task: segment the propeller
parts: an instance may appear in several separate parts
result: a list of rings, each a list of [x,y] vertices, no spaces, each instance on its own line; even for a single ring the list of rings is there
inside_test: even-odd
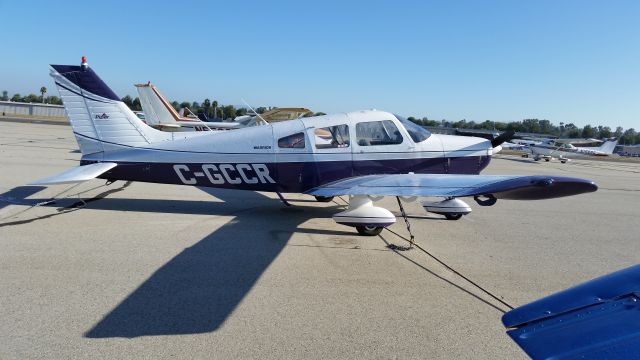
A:
[[[508,130],[503,133],[492,140],[491,139],[491,144],[494,148],[500,145],[505,142],[511,140],[514,136],[516,131],[512,130]]]

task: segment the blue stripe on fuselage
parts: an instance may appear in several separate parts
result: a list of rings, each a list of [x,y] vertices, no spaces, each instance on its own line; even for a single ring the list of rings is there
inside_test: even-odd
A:
[[[258,191],[301,193],[313,188],[338,180],[355,176],[378,174],[424,173],[431,174],[479,174],[490,162],[490,156],[470,156],[468,157],[446,158],[369,160],[357,161],[289,162],[267,163],[145,163],[131,162],[118,162],[118,166],[99,177],[111,180],[126,180],[144,182],[173,184]],[[83,160],[82,165],[94,162]]]

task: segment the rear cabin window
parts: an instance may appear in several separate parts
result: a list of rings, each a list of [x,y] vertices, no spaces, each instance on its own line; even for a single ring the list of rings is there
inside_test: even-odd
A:
[[[382,121],[363,122],[356,124],[356,135],[358,146],[365,146],[388,145],[400,144],[403,142],[403,138],[393,121],[389,120]]]
[[[305,137],[303,132],[299,132],[301,133],[297,133],[278,139],[278,148],[305,148]]]
[[[342,148],[348,148],[350,143],[349,138],[349,134],[348,125],[336,125],[328,127],[321,128],[317,128],[314,130],[315,140],[315,145],[317,149]]]

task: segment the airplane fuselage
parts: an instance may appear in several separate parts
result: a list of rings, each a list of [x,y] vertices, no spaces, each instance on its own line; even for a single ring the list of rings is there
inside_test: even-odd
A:
[[[118,166],[100,177],[112,180],[125,180],[259,191],[303,192],[334,181],[361,175],[410,173],[451,174],[478,174],[488,165],[492,152],[491,144],[486,139],[432,134],[416,142],[403,123],[390,113],[378,111],[363,111],[292,120],[278,123],[223,132],[204,132],[179,140],[161,142],[139,147],[104,144],[105,152],[82,156],[82,164],[101,161],[118,163]]]

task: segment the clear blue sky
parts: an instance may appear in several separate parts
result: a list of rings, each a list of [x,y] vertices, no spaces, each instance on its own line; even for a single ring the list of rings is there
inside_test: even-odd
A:
[[[26,94],[47,85],[52,95],[57,93],[48,75],[48,63],[77,64],[82,55],[119,96],[136,95],[133,83],[152,81],[172,101],[218,99],[221,103],[240,104],[243,97],[254,106],[306,106],[316,111],[333,112],[373,108],[433,119],[514,121],[526,118],[546,118],[558,122],[640,128],[640,1],[595,1],[573,0],[535,1],[270,1],[152,1],[0,1],[1,26],[0,89]]]

